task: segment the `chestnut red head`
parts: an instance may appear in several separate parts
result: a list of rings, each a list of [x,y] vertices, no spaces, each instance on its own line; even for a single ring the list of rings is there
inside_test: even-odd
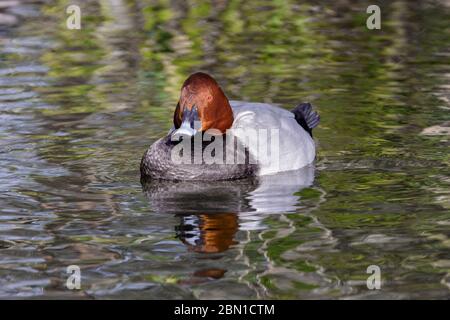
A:
[[[187,126],[191,126],[192,132],[196,130],[201,131],[205,131],[211,129],[215,129],[223,133],[232,126],[234,119],[231,107],[227,98],[218,84],[212,77],[205,73],[198,72],[189,76],[183,84],[179,101],[174,114],[174,125],[176,129],[183,127],[188,130]],[[196,121],[200,122],[200,128],[194,128],[192,124]]]

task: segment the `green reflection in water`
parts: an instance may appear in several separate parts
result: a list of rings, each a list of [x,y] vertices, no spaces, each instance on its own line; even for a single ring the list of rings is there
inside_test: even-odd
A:
[[[365,27],[366,9],[370,1],[356,3],[343,0],[331,4],[314,1],[169,1],[165,0],[79,1],[83,12],[82,31],[66,30],[62,13],[70,1],[60,0],[38,5],[38,16],[12,28],[9,36],[25,48],[36,50],[31,57],[18,51],[0,53],[2,68],[17,67],[27,61],[49,70],[35,76],[44,84],[21,78],[19,70],[5,80],[21,80],[13,89],[37,92],[37,99],[14,100],[8,96],[1,115],[11,117],[21,113],[32,117],[31,125],[27,119],[10,120],[0,134],[4,142],[20,153],[2,161],[4,179],[0,186],[10,192],[4,210],[15,217],[4,219],[15,224],[24,210],[49,217],[32,220],[38,227],[24,223],[12,231],[5,227],[0,245],[14,252],[5,251],[3,261],[20,256],[9,264],[1,264],[4,272],[14,270],[13,281],[30,280],[19,269],[25,266],[39,271],[35,276],[45,295],[71,295],[49,279],[60,279],[59,271],[73,261],[86,267],[86,297],[141,297],[253,298],[428,297],[448,297],[449,144],[447,135],[425,136],[422,129],[449,121],[449,8],[442,2],[382,1],[382,30],[369,31]],[[300,101],[312,101],[323,119],[314,134],[319,147],[315,183],[310,188],[296,190],[297,209],[252,216],[258,223],[254,229],[245,227],[247,212],[236,205],[252,209],[246,188],[229,203],[227,191],[217,199],[191,198],[180,192],[159,206],[156,199],[146,199],[140,190],[138,168],[141,155],[150,143],[167,132],[182,83],[189,73],[202,70],[215,76],[231,99],[271,102],[290,108]],[[221,233],[204,228],[204,212],[194,212],[182,223],[170,213],[201,201],[235,217],[240,231]],[[192,251],[174,235],[181,226],[201,239],[216,240],[214,234],[221,234],[230,245],[225,251],[206,254]],[[371,293],[365,288],[366,269],[371,263],[382,266],[383,290]],[[35,263],[24,252],[31,248],[37,253]],[[42,46],[26,44],[35,37]],[[13,289],[0,293],[7,296],[17,294]]]

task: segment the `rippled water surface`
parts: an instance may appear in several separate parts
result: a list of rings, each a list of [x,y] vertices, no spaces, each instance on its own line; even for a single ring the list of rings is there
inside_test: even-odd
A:
[[[82,11],[82,30],[67,30],[65,10],[71,0],[14,0],[0,3],[0,298],[230,298],[293,299],[328,298],[450,298],[450,180],[449,176],[450,70],[450,1],[379,1],[382,13],[382,30],[369,30],[365,27],[369,1],[250,1],[84,0],[77,1]],[[200,70],[213,74],[231,99],[277,103],[289,109],[301,101],[311,101],[323,119],[314,135],[319,149],[315,165],[297,172],[253,181],[194,183],[151,183],[140,186],[139,163],[145,148],[168,131],[182,81],[192,72]],[[82,272],[81,290],[66,290],[66,267],[77,264]],[[367,266],[378,265],[381,269],[381,290],[367,290]]]

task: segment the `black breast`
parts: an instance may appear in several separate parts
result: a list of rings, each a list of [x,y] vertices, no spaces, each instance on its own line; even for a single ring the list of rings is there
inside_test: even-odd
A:
[[[172,160],[172,150],[179,142],[174,142],[170,141],[170,135],[156,141],[144,154],[140,165],[141,175],[141,180],[155,179],[180,181],[182,180],[203,181],[234,180],[257,176],[258,166],[246,149],[242,147],[236,147],[230,152],[229,147],[224,138],[223,149],[223,158],[222,163],[217,163],[207,164],[202,157],[197,165],[194,162],[194,152],[191,152],[191,161],[188,163],[175,163]],[[242,161],[232,164],[226,164],[226,154],[233,154],[236,160],[236,156],[241,156]],[[201,148],[203,154],[206,148],[211,142],[203,141]],[[194,150],[194,138],[190,138],[191,150]],[[244,152],[244,154],[236,154]]]

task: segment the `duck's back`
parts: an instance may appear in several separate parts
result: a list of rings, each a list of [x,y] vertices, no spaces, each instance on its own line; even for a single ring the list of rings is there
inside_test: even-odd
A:
[[[261,103],[253,103],[237,101],[230,101],[234,115],[234,120],[232,128],[235,135],[242,140],[248,141],[247,145],[251,154],[258,158],[259,170],[259,175],[275,174],[273,173],[299,169],[313,162],[315,155],[315,145],[311,135],[300,125],[294,113],[271,104]],[[256,129],[257,135],[253,134]]]

